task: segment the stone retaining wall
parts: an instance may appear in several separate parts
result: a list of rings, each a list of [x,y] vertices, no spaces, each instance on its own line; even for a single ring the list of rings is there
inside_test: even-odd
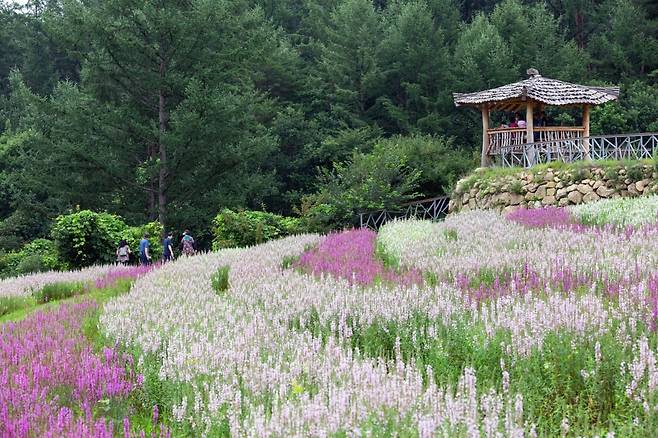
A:
[[[454,212],[475,209],[492,209],[508,211],[521,207],[562,206],[591,202],[606,198],[629,197],[658,193],[658,174],[653,164],[632,164],[602,165],[580,163],[570,166],[562,165],[558,168],[545,167],[540,170],[529,169],[510,174],[502,174],[490,169],[478,169],[472,175],[459,181],[451,198],[449,211]]]

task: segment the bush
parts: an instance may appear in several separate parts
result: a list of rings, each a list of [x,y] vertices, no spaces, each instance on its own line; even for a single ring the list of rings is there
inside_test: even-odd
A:
[[[84,267],[99,263],[113,263],[116,259],[115,251],[121,239],[125,239],[134,253],[138,250],[139,242],[145,232],[149,232],[150,237],[152,258],[157,259],[162,255],[162,248],[160,240],[163,229],[159,222],[152,222],[142,226],[128,227],[122,219],[118,216],[107,213],[98,213],[87,210],[83,210],[78,212],[57,217],[52,230],[52,236],[62,260],[72,267]]]
[[[334,163],[334,170],[320,174],[319,189],[316,193],[303,198],[300,210],[306,230],[321,232],[358,225],[357,220],[358,213],[382,210],[399,210],[403,203],[424,196],[434,196],[450,193],[457,179],[476,166],[472,154],[466,153],[455,146],[452,140],[440,137],[423,135],[404,137],[400,136],[387,139],[380,139],[370,153],[355,152],[348,162]]]
[[[22,259],[19,263],[16,269],[17,273],[21,274],[22,273],[26,274],[47,271],[48,269],[44,264],[42,256],[36,255],[29,255]]]
[[[213,289],[219,294],[229,289],[230,285],[229,280],[229,273],[230,267],[227,265],[219,268],[211,277],[211,284]]]
[[[214,227],[213,250],[230,247],[241,247],[253,245],[299,232],[300,228],[300,221],[296,218],[286,217],[266,212],[245,210],[236,212],[229,209],[225,209],[214,218]]]
[[[87,210],[57,217],[52,230],[52,235],[62,259],[74,267],[83,267],[92,265],[96,263],[112,263],[115,259],[115,248],[128,227],[120,217],[106,213],[97,213]]]
[[[38,303],[42,304],[53,301],[60,300],[72,297],[72,296],[82,294],[85,290],[85,285],[82,283],[76,283],[60,282],[58,283],[54,283],[48,284],[39,290],[34,292],[33,296]]]
[[[157,260],[161,258],[163,253],[162,241],[161,236],[163,235],[164,229],[160,222],[154,221],[141,226],[131,227],[127,228],[122,234],[121,238],[126,240],[129,246],[133,252],[133,256],[138,257],[139,243],[145,232],[149,234],[150,248],[150,254],[153,260]],[[114,245],[118,247],[118,242]]]
[[[10,276],[45,271],[66,269],[66,265],[60,261],[55,243],[53,241],[45,239],[37,239],[25,245],[20,251],[10,252],[0,256],[0,276]]]
[[[358,213],[386,209],[398,209],[403,202],[411,200],[421,195],[416,191],[421,171],[409,168],[407,157],[388,147],[388,143],[384,144],[378,143],[373,151],[367,154],[355,152],[348,163],[334,163],[334,171],[324,171],[320,177],[319,189],[317,193],[303,197],[301,212],[305,227],[310,230],[322,232],[357,225],[356,218]]]

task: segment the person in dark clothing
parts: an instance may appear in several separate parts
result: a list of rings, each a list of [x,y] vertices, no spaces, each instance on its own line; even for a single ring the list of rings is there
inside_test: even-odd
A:
[[[169,232],[163,242],[163,261],[166,262],[173,260],[173,249],[172,245],[173,233]]]
[[[150,243],[148,239],[149,236],[148,233],[144,233],[143,237],[140,241],[139,249],[140,259],[140,264],[145,265],[149,265],[151,260],[150,251]]]

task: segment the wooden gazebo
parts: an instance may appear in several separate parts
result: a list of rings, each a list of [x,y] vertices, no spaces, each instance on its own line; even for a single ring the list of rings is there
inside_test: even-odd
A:
[[[491,165],[495,157],[503,151],[535,143],[558,142],[575,138],[585,139],[589,138],[590,107],[615,100],[619,97],[619,87],[597,87],[574,84],[544,77],[535,69],[528,69],[528,79],[496,88],[472,93],[453,93],[456,106],[469,106],[479,108],[482,114],[482,146],[481,163],[483,167]],[[582,107],[582,126],[534,126],[535,114],[546,106],[571,107]],[[521,112],[525,107],[525,128],[490,128],[490,111]],[[588,150],[584,154],[588,158]]]

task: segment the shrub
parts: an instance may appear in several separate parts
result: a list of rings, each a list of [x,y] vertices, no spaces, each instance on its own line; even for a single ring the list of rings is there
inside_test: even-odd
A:
[[[509,191],[514,194],[520,195],[524,195],[526,191],[523,187],[524,186],[523,182],[519,179],[518,179],[511,182],[509,187]]]
[[[229,273],[230,267],[227,265],[220,267],[211,277],[211,284],[213,289],[219,294],[229,289],[230,285],[229,280]]]
[[[38,255],[28,255],[20,261],[16,269],[17,273],[30,273],[43,272],[48,270],[44,264],[42,257]]]
[[[229,209],[225,209],[214,218],[214,228],[213,249],[232,247],[241,247],[253,245],[299,232],[300,228],[300,219],[280,216],[272,213],[246,210],[236,212]]]
[[[41,289],[34,292],[33,296],[37,302],[41,304],[53,301],[65,299],[83,293],[85,289],[85,285],[82,283],[76,283],[60,282],[58,283],[53,283],[45,285]]]
[[[66,265],[60,261],[56,247],[53,241],[45,239],[37,239],[24,246],[21,250],[10,252],[0,256],[0,275],[7,276],[54,270],[66,269]]]
[[[137,256],[140,241],[145,233],[149,233],[150,249],[150,254],[153,260],[157,260],[161,258],[163,253],[162,240],[160,237],[164,232],[163,226],[159,222],[155,221],[141,226],[131,227],[127,228],[122,234],[121,238],[126,240],[129,246],[133,252],[133,256]],[[116,248],[118,242],[115,245]]]
[[[43,265],[46,270],[55,270],[62,269],[66,267],[61,261],[55,244],[52,240],[44,239],[37,239],[25,245],[21,251],[24,257],[33,256],[39,256]]]
[[[319,179],[319,192],[303,197],[301,211],[306,229],[314,231],[325,231],[357,225],[357,217],[359,213],[385,209],[390,210],[398,209],[402,203],[418,198],[421,194],[417,190],[421,171],[410,167],[408,158],[390,143],[378,143],[372,152],[367,154],[355,152],[349,161],[342,163],[334,163],[334,170],[324,170]]]
[[[643,179],[644,177],[644,166],[641,164],[635,164],[637,165],[628,166],[627,169],[627,177],[632,181],[638,181]]]
[[[52,235],[62,259],[67,262],[73,267],[80,267],[89,266],[95,263],[109,263],[115,261],[115,249],[127,227],[120,217],[106,213],[97,213],[87,210],[57,217],[52,230]]]
[[[110,263],[116,261],[115,251],[121,239],[126,239],[132,250],[136,251],[140,239],[145,232],[149,232],[151,243],[151,252],[154,259],[158,258],[162,253],[160,238],[163,228],[158,222],[152,222],[142,226],[128,227],[122,219],[118,216],[107,213],[98,213],[87,210],[83,210],[74,213],[57,217],[51,233],[62,261],[73,267],[84,267],[99,263]]]

